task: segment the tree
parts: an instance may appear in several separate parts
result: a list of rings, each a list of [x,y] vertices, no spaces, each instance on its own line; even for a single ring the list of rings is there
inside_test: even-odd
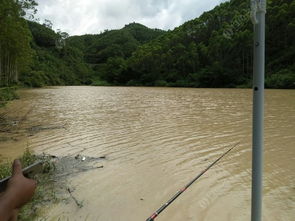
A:
[[[32,52],[30,45],[31,36],[25,19],[23,17],[34,14],[36,12],[34,8],[36,6],[36,2],[33,0],[23,0],[19,1],[7,0],[2,0],[0,3],[0,66],[0,86],[8,86],[17,82],[18,80],[18,73],[22,70],[28,65]]]
[[[61,50],[62,49],[66,46],[66,40],[69,36],[69,34],[65,32],[62,32],[59,28],[57,31],[57,38],[55,44],[57,48]]]
[[[47,28],[52,29],[53,25],[53,24],[50,20],[46,19],[45,18],[43,25],[44,26]]]

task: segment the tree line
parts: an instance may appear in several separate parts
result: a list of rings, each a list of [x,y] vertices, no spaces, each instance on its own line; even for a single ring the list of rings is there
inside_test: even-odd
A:
[[[121,56],[113,56],[108,59],[105,72],[101,71],[101,77],[115,85],[175,86],[182,87],[251,87],[253,67],[253,27],[249,15],[249,2],[242,0],[232,0],[223,3],[203,15],[180,26],[137,48],[132,55],[127,59]],[[295,33],[295,1],[289,0],[269,0],[268,5],[266,35],[266,88],[295,88],[295,43],[294,39]]]
[[[203,13],[200,17],[187,22],[171,31],[165,31],[157,29],[151,29],[137,23],[131,23],[119,30],[106,30],[98,34],[77,36],[70,36],[65,32],[52,30],[52,23],[47,20],[42,24],[24,19],[24,14],[33,13],[37,2],[30,0],[15,1],[10,0],[1,0],[0,7],[0,82],[2,86],[9,85],[19,82],[26,86],[37,87],[47,85],[109,85],[152,86],[205,87],[251,87],[253,59],[253,27],[249,15],[249,2],[242,0],[233,0],[222,3],[210,11]],[[266,35],[266,88],[295,88],[295,40],[295,2],[291,0],[268,0],[268,5]]]

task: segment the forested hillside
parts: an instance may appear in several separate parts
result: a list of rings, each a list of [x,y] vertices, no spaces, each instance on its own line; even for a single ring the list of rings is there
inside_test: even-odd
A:
[[[44,24],[42,25],[35,22],[27,22],[31,31],[33,40],[30,45],[35,52],[34,61],[29,72],[24,72],[20,80],[24,84],[28,86],[58,85],[101,84],[106,85],[109,81],[101,81],[102,78],[108,79],[104,72],[108,73],[108,68],[112,59],[128,59],[134,51],[142,44],[156,37],[164,31],[150,29],[138,24],[131,24],[120,30],[105,31],[104,33],[97,35],[89,35],[69,37],[66,33],[62,32],[55,33],[50,27]]]
[[[221,4],[212,10],[193,20],[187,22],[174,30],[165,32],[157,29],[150,29],[138,23],[132,23],[119,30],[106,30],[102,33],[94,35],[69,36],[63,31],[54,32],[49,23],[41,24],[25,20],[23,17],[29,10],[33,10],[37,3],[32,0],[23,0],[16,3],[12,0],[2,0],[0,4],[0,82],[2,86],[8,86],[20,82],[22,85],[36,87],[47,85],[77,85],[81,84],[94,85],[133,85],[156,86],[209,87],[251,87],[253,51],[252,53],[253,26],[249,17],[249,2],[242,0],[233,0]],[[266,87],[273,88],[295,88],[295,40],[295,0],[268,0],[266,56]]]
[[[249,17],[249,2],[242,0],[233,0],[222,4],[211,11],[204,13],[201,17],[188,22],[179,27],[144,45],[139,47],[129,60],[121,61],[122,64],[128,63],[125,69],[114,69],[112,73],[117,72],[116,78],[107,79],[114,84],[143,85],[176,86],[203,87],[250,87],[252,78],[253,44],[253,26]],[[269,0],[268,5],[266,42],[266,87],[275,88],[295,88],[295,43],[294,39],[295,33],[295,1],[291,0]]]
[[[33,18],[36,11],[35,6],[38,4],[33,0],[23,0],[19,1],[7,0],[2,0],[0,6],[0,86],[11,86],[20,83],[25,86],[34,87],[49,85],[109,84],[101,78],[109,79],[106,75],[109,71],[109,66],[113,64],[111,60],[125,59],[129,58],[134,51],[141,45],[161,35],[164,31],[154,29],[150,29],[142,25],[134,23],[126,26],[120,30],[106,31],[100,34],[69,37],[67,33],[60,31],[56,32],[51,29],[52,25],[49,20],[43,24],[25,20],[23,16]]]
[[[34,58],[30,66],[30,71],[22,73],[20,80],[24,85],[36,87],[46,85],[71,85],[84,83],[91,72],[91,70],[85,63],[83,59],[83,54],[75,48],[62,45],[58,48],[57,44],[63,40],[61,34],[56,33],[47,27],[33,22],[28,22],[29,29],[31,30],[32,36],[31,48],[34,50]]]
[[[107,30],[98,35],[94,35],[74,36],[67,39],[67,44],[71,47],[75,47],[82,52],[86,63],[91,66],[94,72],[92,80],[95,85],[119,83],[115,79],[118,77],[123,77],[122,73],[127,67],[127,60],[138,47],[156,38],[164,33],[164,31],[156,29],[150,29],[140,24],[132,23],[119,30]]]

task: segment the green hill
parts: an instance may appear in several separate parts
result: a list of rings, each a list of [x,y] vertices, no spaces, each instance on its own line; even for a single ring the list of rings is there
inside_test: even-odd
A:
[[[66,45],[61,48],[56,47],[57,43],[62,37],[49,28],[34,22],[27,22],[32,35],[31,47],[34,51],[33,61],[30,66],[30,70],[21,74],[20,80],[24,85],[36,87],[47,85],[72,85],[85,84],[89,83],[92,73],[91,69],[84,61],[84,54],[77,48]]]
[[[149,85],[187,86],[192,87],[248,87],[251,85],[253,56],[253,26],[249,17],[249,2],[242,0],[233,0],[221,4],[212,10],[195,19],[190,21],[152,41],[138,48],[131,58],[127,60],[128,71],[121,73],[129,76],[124,83],[128,84]],[[295,43],[294,39],[295,33],[295,2],[291,0],[268,1],[266,37],[266,87],[275,88],[295,88]]]
[[[68,85],[91,84],[108,84],[108,81],[101,81],[102,78],[108,80],[109,76],[109,67],[114,61],[123,60],[129,58],[136,49],[141,45],[161,35],[165,31],[151,29],[136,23],[130,24],[119,30],[106,31],[103,33],[95,35],[72,36],[65,39],[62,38],[62,33],[56,33],[48,27],[34,22],[27,22],[32,35],[31,47],[35,53],[34,60],[30,71],[22,73],[20,80],[24,85],[36,87],[46,85]],[[57,43],[61,43],[61,48],[57,47]]]
[[[35,22],[25,21],[22,17],[25,13],[25,8],[34,8],[36,5],[24,4],[20,7],[18,2],[10,0],[3,0],[0,4],[0,12],[2,16],[0,22],[0,28],[7,32],[0,32],[0,86],[9,86],[19,82],[23,85],[35,87],[47,85],[78,85],[82,84],[103,85],[133,85],[156,86],[209,87],[251,87],[253,59],[253,28],[249,15],[250,7],[248,1],[240,0],[233,0],[222,3],[210,11],[203,13],[200,17],[187,22],[171,31],[165,31],[157,29],[151,29],[137,23],[131,23],[119,30],[107,30],[99,34],[76,36],[69,36],[63,32],[55,32],[46,24],[41,25]],[[295,40],[295,2],[291,0],[269,0],[268,5],[266,35],[266,88],[295,88]],[[13,8],[13,13],[6,13]]]

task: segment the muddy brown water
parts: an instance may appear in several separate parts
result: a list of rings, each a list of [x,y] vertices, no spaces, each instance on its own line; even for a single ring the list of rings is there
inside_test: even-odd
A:
[[[73,175],[67,182],[73,189],[72,195],[84,205],[79,209],[73,200],[51,206],[44,211],[43,217],[47,220],[88,220],[111,221],[137,221],[144,220],[184,185],[228,148],[240,141],[240,145],[207,173],[159,216],[156,220],[183,221],[203,220],[214,221],[243,221],[250,220],[251,170],[251,131],[252,91],[247,89],[208,89],[117,87],[85,87],[55,87],[20,91],[21,99],[12,102],[1,111],[10,121],[6,122],[8,130],[2,125],[0,148],[1,159],[18,157],[27,146],[38,153],[45,153],[60,156],[74,156],[78,154],[88,157],[97,157],[106,156],[105,160],[98,162],[103,168]],[[263,214],[264,220],[273,221],[279,220],[286,221],[295,221],[295,90],[266,90],[264,192]]]

